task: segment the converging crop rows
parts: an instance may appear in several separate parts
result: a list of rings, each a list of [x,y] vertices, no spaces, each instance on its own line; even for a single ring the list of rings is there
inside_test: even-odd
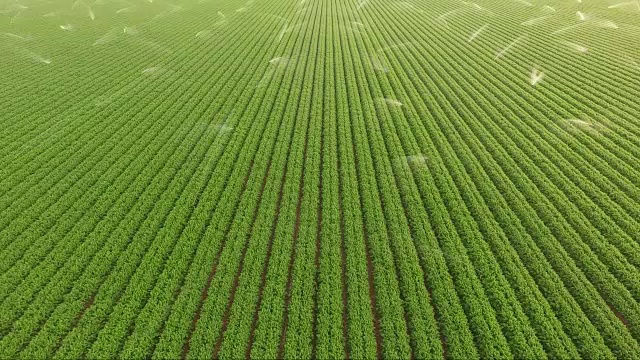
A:
[[[521,359],[640,358],[640,31],[640,2],[619,0],[180,0],[0,0],[0,329],[0,359],[41,359],[382,358]]]

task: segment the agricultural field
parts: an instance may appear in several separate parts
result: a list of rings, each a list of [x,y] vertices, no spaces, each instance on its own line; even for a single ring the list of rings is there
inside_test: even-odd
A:
[[[0,359],[175,359],[254,358],[517,359],[640,358],[640,0],[0,0]]]

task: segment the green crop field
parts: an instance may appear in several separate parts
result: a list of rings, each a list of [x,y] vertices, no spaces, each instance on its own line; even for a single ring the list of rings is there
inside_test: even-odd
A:
[[[640,358],[640,0],[0,0],[0,359],[174,359],[253,358],[517,359]]]

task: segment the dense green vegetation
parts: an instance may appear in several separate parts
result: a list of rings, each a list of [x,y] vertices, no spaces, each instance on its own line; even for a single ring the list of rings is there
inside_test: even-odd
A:
[[[0,359],[143,358],[473,358],[640,358],[640,2],[633,0],[181,0],[0,0]]]

